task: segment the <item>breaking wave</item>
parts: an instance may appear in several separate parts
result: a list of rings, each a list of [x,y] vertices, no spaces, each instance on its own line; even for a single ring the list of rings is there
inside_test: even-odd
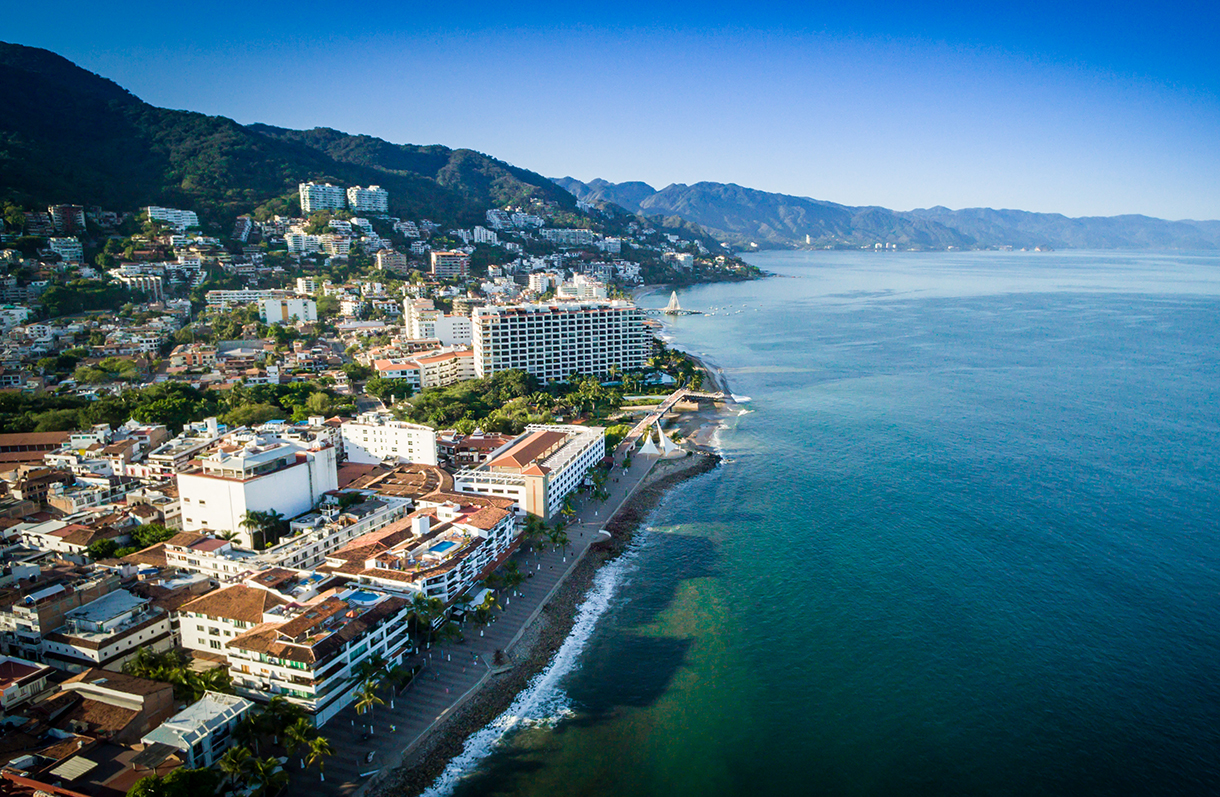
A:
[[[508,709],[469,738],[460,754],[452,759],[434,783],[423,793],[422,797],[445,797],[451,794],[460,781],[472,773],[482,761],[492,754],[509,734],[525,728],[550,726],[573,713],[566,693],[561,686],[562,679],[577,668],[580,655],[594,631],[598,620],[609,609],[616,594],[634,568],[638,553],[637,544],[633,544],[627,551],[603,567],[595,574],[592,586],[577,610],[577,616],[570,633],[547,667],[533,678]]]

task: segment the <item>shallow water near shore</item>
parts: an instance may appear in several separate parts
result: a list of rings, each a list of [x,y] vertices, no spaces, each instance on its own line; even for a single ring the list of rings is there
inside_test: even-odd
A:
[[[683,307],[708,313],[668,321],[671,340],[723,370],[733,392],[752,399],[716,436],[727,463],[674,489],[634,545],[630,569],[562,680],[564,718],[509,734],[439,791],[461,795],[642,795],[799,794],[852,795],[1207,794],[1220,792],[1220,353],[1220,257],[1113,253],[816,253],[772,253],[750,259],[780,276],[758,282],[695,287],[678,293]],[[646,306],[665,306],[668,291],[644,298]]]

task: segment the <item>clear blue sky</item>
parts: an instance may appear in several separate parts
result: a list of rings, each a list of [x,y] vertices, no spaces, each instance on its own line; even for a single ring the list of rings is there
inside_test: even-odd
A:
[[[852,204],[875,204],[902,210],[935,205],[1004,207],[1082,215],[1141,213],[1164,218],[1220,218],[1220,4],[1215,3],[907,3],[642,3],[631,0],[612,4],[334,3],[227,3],[69,2],[15,5],[3,12],[0,39],[51,49],[121,84],[153,104],[293,127],[327,126],[402,142],[470,147],[549,176],[646,181],[658,188],[672,182],[720,181]]]

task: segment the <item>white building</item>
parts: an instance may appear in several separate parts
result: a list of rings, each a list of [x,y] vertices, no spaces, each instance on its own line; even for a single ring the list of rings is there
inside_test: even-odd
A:
[[[340,210],[345,208],[347,199],[345,189],[328,183],[320,184],[311,182],[299,184],[299,192],[302,211],[307,214],[325,210]]]
[[[226,440],[215,451],[200,459],[196,468],[177,474],[184,530],[198,532],[234,532],[245,547],[253,547],[251,531],[240,526],[248,511],[277,511],[288,519],[313,509],[327,491],[337,489],[337,450],[328,444],[309,446],[283,439],[254,436],[243,444]]]
[[[368,535],[329,556],[325,568],[355,579],[355,583],[409,596],[423,594],[450,604],[495,568],[513,548],[519,539],[516,523],[508,501],[452,494],[438,494],[427,506],[414,512],[401,522],[385,528],[375,535]]]
[[[436,431],[429,427],[396,420],[389,413],[377,412],[365,412],[352,421],[345,421],[341,426],[344,448],[349,462],[372,464],[385,462],[396,463],[410,462],[437,465]]]
[[[298,256],[316,253],[322,250],[321,236],[295,232],[286,233],[284,238],[289,254]]]
[[[474,243],[478,244],[499,245],[499,240],[497,233],[481,226],[474,226],[472,235]]]
[[[318,236],[318,242],[321,251],[334,257],[341,257],[345,258],[350,255],[351,245],[351,238],[347,235],[326,233]]]
[[[323,284],[318,278],[311,276],[306,277],[300,277],[296,279],[296,293],[304,295],[312,295],[316,294]]]
[[[243,289],[223,289],[206,291],[205,298],[208,306],[226,309],[232,305],[244,305],[265,299],[292,298],[293,294],[287,291],[276,289],[258,289],[247,288]]]
[[[447,314],[436,308],[431,299],[416,299],[406,298],[404,302],[404,334],[410,340],[438,340],[443,346],[470,345],[472,341],[472,322],[470,317],[456,314]]]
[[[121,588],[66,613],[64,625],[44,637],[42,647],[43,661],[75,673],[93,667],[118,671],[142,647],[156,652],[166,650],[173,646],[169,615],[162,609],[153,605],[150,599],[137,597]]]
[[[256,704],[239,696],[206,691],[201,699],[185,708],[142,737],[141,741],[147,745],[157,743],[166,744],[179,750],[185,767],[191,769],[213,767],[233,743],[233,731]]]
[[[79,240],[74,237],[61,237],[63,238],[51,237],[48,242],[49,248],[59,256],[63,261],[68,262],[80,263],[84,260],[83,248]]]
[[[572,425],[529,425],[524,434],[490,454],[484,464],[459,471],[455,476],[455,489],[461,492],[511,499],[518,514],[534,514],[548,521],[562,509],[564,498],[577,487],[590,469],[605,457],[605,437],[603,428]]]
[[[537,293],[544,293],[557,285],[560,280],[557,274],[548,272],[534,272],[529,275],[529,289]]]
[[[573,228],[574,229],[545,229],[538,231],[542,238],[559,246],[588,246],[594,244],[595,234],[592,230]]]
[[[392,667],[413,651],[409,633],[410,604],[406,599],[371,587],[364,586],[335,593],[320,601],[280,607],[269,614],[269,621],[226,643],[232,680],[238,693],[261,701],[279,695],[311,712],[318,728],[355,699],[362,684],[356,676],[364,662],[379,655]]]
[[[583,274],[575,274],[572,281],[560,284],[556,290],[557,297],[564,300],[582,301],[607,299],[608,289],[606,285],[598,280],[592,279]]]
[[[183,232],[188,228],[199,227],[198,215],[193,211],[175,209],[155,206],[145,208],[150,221],[159,221],[167,223],[179,232]]]
[[[644,326],[645,314],[629,301],[487,306],[474,309],[472,319],[476,372],[480,378],[511,369],[525,370],[543,380],[565,379],[572,373],[599,375],[608,373],[612,367],[622,372],[642,369],[651,351],[651,341]]]
[[[316,304],[312,299],[300,298],[277,298],[275,299],[260,299],[259,304],[260,319],[268,325],[288,324],[299,322],[317,322],[317,316]]]
[[[366,212],[380,214],[388,214],[388,192],[378,186],[373,185],[367,187],[355,186],[347,188],[346,193],[347,202],[352,212]]]

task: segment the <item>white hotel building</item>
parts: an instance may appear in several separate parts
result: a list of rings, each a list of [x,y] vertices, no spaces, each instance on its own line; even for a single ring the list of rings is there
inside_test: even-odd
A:
[[[477,376],[486,377],[503,370],[522,369],[543,380],[565,379],[572,373],[603,375],[613,367],[621,371],[642,369],[651,351],[651,340],[644,326],[645,314],[632,303],[621,301],[475,307],[472,317],[472,333]]]
[[[377,412],[362,413],[356,420],[342,422],[341,431],[345,451],[349,462],[368,464],[379,464],[385,462],[437,465],[437,447],[435,430],[427,426],[395,420],[389,413]]]
[[[177,476],[184,530],[201,533],[233,531],[244,547],[252,546],[251,532],[240,526],[247,511],[278,511],[288,519],[314,509],[327,491],[337,489],[337,449],[326,443],[310,446],[282,439],[254,436],[247,442],[226,442],[198,461],[198,466]]]
[[[323,210],[341,210],[346,207],[347,197],[345,190],[341,187],[328,184],[311,183],[299,183],[299,192],[302,211],[307,214]]]
[[[352,212],[366,212],[380,214],[388,214],[388,192],[375,184],[367,187],[355,186],[347,188],[346,193],[347,202]]]
[[[606,456],[604,428],[573,425],[529,425],[524,434],[489,455],[483,464],[459,471],[454,477],[457,492],[505,498],[513,501],[515,511],[519,514],[534,514],[548,521],[562,509],[564,498],[576,488],[589,470]]]

